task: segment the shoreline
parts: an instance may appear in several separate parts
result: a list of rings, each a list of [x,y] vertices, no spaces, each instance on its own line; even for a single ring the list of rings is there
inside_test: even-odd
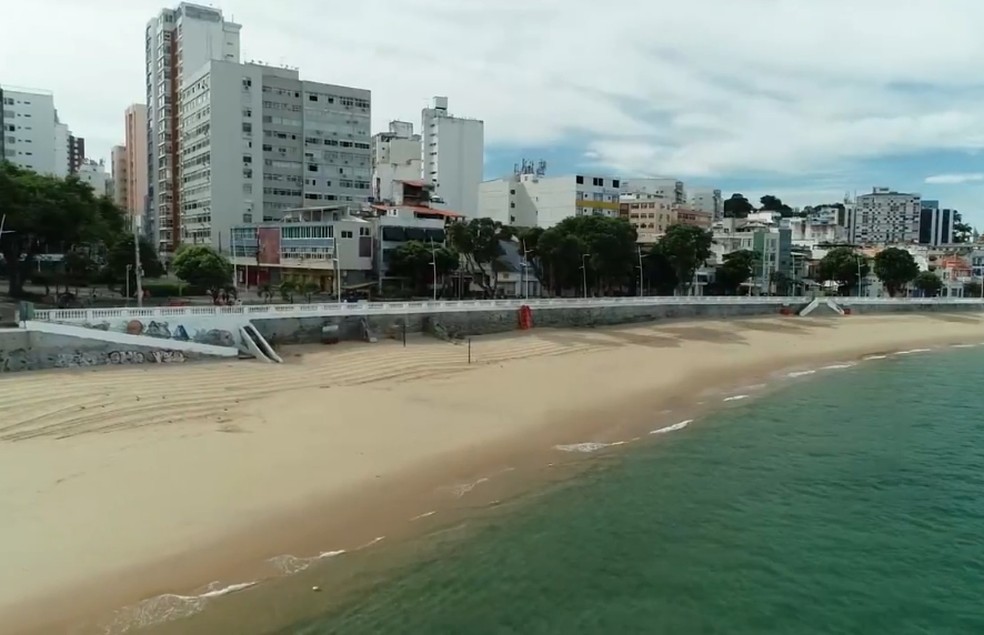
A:
[[[221,522],[186,539],[182,547],[154,558],[130,558],[127,566],[80,574],[88,583],[36,581],[33,596],[5,604],[0,619],[16,632],[55,632],[84,615],[91,619],[144,598],[201,588],[213,580],[247,583],[267,559],[288,554],[318,554],[326,550],[352,550],[379,536],[397,542],[424,529],[409,519],[435,510],[452,509],[466,497],[448,496],[447,488],[472,484],[505,467],[531,477],[528,488],[584,463],[582,452],[559,452],[554,445],[619,443],[661,427],[672,427],[690,416],[671,421],[682,408],[713,412],[761,377],[774,379],[778,370],[856,360],[894,350],[910,350],[932,345],[981,343],[978,318],[936,315],[808,320],[799,318],[663,323],[587,331],[534,331],[532,336],[476,338],[478,355],[489,351],[488,361],[465,371],[434,357],[435,351],[447,352],[452,345],[428,342],[419,344],[433,371],[418,377],[421,368],[410,366],[400,375],[381,362],[376,371],[383,379],[322,389],[336,392],[327,403],[297,404],[297,392],[317,386],[319,379],[279,395],[251,397],[240,412],[228,412],[220,424],[264,429],[263,414],[295,412],[289,431],[298,443],[284,446],[305,455],[294,457],[305,464],[283,479],[285,485],[305,488],[303,492],[265,492],[256,508],[223,510]],[[289,464],[243,465],[229,457],[228,439],[247,437],[251,434],[195,430],[194,418],[174,424],[59,440],[34,438],[0,447],[0,460],[13,454],[11,446],[30,445],[56,453],[56,444],[92,447],[83,464],[120,443],[146,459],[149,447],[173,458],[199,444],[207,466],[223,462],[227,470],[245,470],[259,479]],[[376,444],[390,447],[375,452],[380,462],[368,470],[324,445],[324,433],[310,424],[332,410],[388,422],[344,441],[349,452],[371,452]],[[202,497],[197,505],[172,500],[168,512],[205,513],[223,501],[221,490]],[[341,370],[340,351],[327,351],[304,357],[293,369],[319,368],[325,363]],[[209,472],[193,462],[186,482],[157,485],[159,493],[174,492]],[[230,450],[248,451],[254,461],[266,451],[269,437]],[[508,404],[488,399],[490,385],[511,396]],[[333,472],[333,488],[309,483]],[[252,379],[291,368],[251,370]],[[399,429],[408,421],[429,428],[420,432]],[[146,385],[148,374],[130,370],[134,382]],[[732,390],[713,401],[711,385]],[[135,465],[116,465],[117,478]],[[214,367],[192,372],[197,376],[220,371]],[[434,447],[408,447],[427,438]],[[567,349],[544,345],[562,339]],[[338,440],[346,435],[346,429],[332,429]],[[9,512],[9,501],[0,498],[2,512]],[[931,324],[937,332],[920,338]],[[57,496],[44,509],[59,507]],[[21,555],[22,570],[32,564]],[[540,354],[529,352],[534,341]]]

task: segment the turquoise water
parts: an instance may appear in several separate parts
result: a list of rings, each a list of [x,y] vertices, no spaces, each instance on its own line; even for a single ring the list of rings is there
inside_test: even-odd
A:
[[[984,634],[984,388],[984,357],[979,350],[956,350],[867,362],[851,369],[826,372],[762,399],[751,400],[615,455],[579,479],[529,500],[520,513],[503,515],[466,539],[445,544],[416,564],[405,566],[378,581],[372,590],[311,621],[294,624],[277,632],[298,635],[365,633],[446,634],[599,634],[603,633],[708,634]]]

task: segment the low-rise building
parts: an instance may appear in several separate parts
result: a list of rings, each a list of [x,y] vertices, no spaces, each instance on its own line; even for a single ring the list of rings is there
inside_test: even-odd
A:
[[[395,195],[393,184],[399,181],[420,181],[422,172],[422,143],[420,134],[414,134],[412,122],[390,121],[388,131],[374,135],[371,142],[372,162],[372,200],[377,203],[392,201]]]
[[[315,283],[322,292],[333,292],[339,288],[344,290],[373,280],[373,227],[370,221],[351,214],[345,206],[303,208],[285,211],[281,220],[235,225],[231,231],[231,260],[236,270],[236,282],[247,287],[277,285],[286,280],[302,283]]]
[[[620,179],[600,176],[574,175],[547,177],[543,161],[538,166],[525,162],[511,177],[482,182],[479,188],[479,217],[488,217],[505,224],[520,227],[553,227],[566,218],[589,215],[601,215],[618,218],[621,186]]]
[[[632,194],[622,196],[620,200],[619,213],[620,218],[628,221],[637,231],[637,242],[641,244],[653,244],[658,242],[669,226],[677,222],[676,212],[672,200],[660,195]]]
[[[711,229],[713,222],[712,214],[694,209],[690,207],[682,205],[676,205],[673,210],[676,218],[675,221],[678,224],[692,226],[707,230]]]

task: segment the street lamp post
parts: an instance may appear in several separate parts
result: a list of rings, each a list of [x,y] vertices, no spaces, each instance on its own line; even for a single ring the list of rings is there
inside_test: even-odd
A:
[[[582,254],[582,271],[583,293],[583,297],[586,298],[588,297],[587,292],[586,269],[586,259],[590,257],[590,254]]]
[[[134,253],[135,260],[134,265],[137,301],[137,307],[143,307],[142,270],[139,247],[139,238],[138,229],[135,222],[133,225]]]
[[[639,292],[638,294],[640,297],[644,295],[644,289],[643,266],[643,258],[641,246],[637,246],[638,250],[638,258],[639,262],[638,266],[639,270]]]
[[[521,241],[521,245],[523,250],[522,277],[521,283],[524,289],[524,298],[529,299],[529,255],[533,250],[526,249],[525,241]]]
[[[430,241],[432,254],[432,259],[431,263],[432,267],[432,298],[436,303],[437,297],[437,277],[436,248],[432,238]]]
[[[126,271],[125,290],[127,300],[127,304],[129,307],[130,297],[130,285],[129,274],[133,269],[133,265],[127,263],[126,267]]]

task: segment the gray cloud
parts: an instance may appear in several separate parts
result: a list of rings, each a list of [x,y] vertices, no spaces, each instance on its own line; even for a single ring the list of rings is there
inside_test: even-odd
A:
[[[281,4],[252,0],[229,0],[220,4],[226,14],[242,24],[243,58],[299,66],[303,77],[373,89],[375,128],[394,118],[416,120],[430,95],[447,94],[457,114],[484,118],[489,144],[533,146],[575,142],[586,146],[591,160],[611,173],[710,176],[733,173],[825,173],[855,160],[928,149],[976,149],[984,146],[984,112],[979,107],[984,90],[975,80],[984,62],[984,3],[970,0],[823,0],[692,0],[680,3],[644,3],[639,0],[612,0],[602,5],[588,0],[499,0],[365,0],[337,10],[318,0],[291,0]],[[98,10],[78,0],[35,0],[18,10],[18,27],[0,38],[0,82],[52,89],[64,120],[102,157],[123,137],[123,108],[143,98],[143,34],[146,21],[161,8],[161,0],[104,0]]]

